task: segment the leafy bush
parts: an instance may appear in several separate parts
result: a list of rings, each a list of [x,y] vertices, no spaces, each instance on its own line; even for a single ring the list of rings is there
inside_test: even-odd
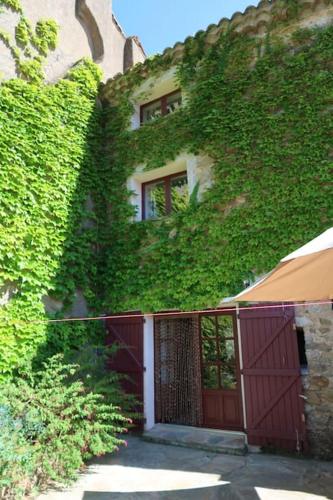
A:
[[[117,450],[118,446],[125,443],[118,435],[126,431],[131,420],[121,413],[119,407],[111,402],[111,396],[107,401],[103,394],[91,391],[78,375],[80,369],[78,365],[64,363],[63,355],[56,355],[44,364],[44,368],[34,374],[23,376],[1,387],[0,402],[1,406],[0,419],[0,448],[1,498],[16,499],[23,497],[34,489],[42,489],[52,481],[67,482],[75,478],[78,470],[86,460],[96,455],[100,455]],[[120,402],[121,394],[116,377],[112,381],[114,393]]]
[[[131,420],[140,420],[142,417],[140,404],[136,399],[134,395],[124,393],[120,383],[128,377],[123,374],[121,375],[115,372],[105,369],[111,358],[119,351],[119,346],[114,344],[109,346],[93,345],[86,344],[77,349],[70,351],[65,358],[68,362],[73,363],[79,366],[74,378],[83,380],[86,387],[90,390],[102,395],[105,399],[105,401],[120,407],[122,413]]]
[[[7,406],[1,406],[0,409],[0,498],[6,497],[6,494],[11,490],[11,486],[15,483],[15,494],[7,495],[8,498],[23,495],[26,488],[25,479],[33,474],[34,464],[34,458],[30,443],[26,440],[22,422],[18,419],[13,418],[9,409]]]

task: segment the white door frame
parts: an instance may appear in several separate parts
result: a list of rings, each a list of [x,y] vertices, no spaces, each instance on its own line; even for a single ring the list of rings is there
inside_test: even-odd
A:
[[[237,329],[238,340],[239,360],[240,371],[241,387],[242,406],[243,416],[243,421],[245,433],[247,428],[246,403],[245,394],[244,380],[244,376],[242,372],[243,370],[243,358],[242,349],[241,334],[241,330],[239,314],[239,306],[237,303],[236,307]]]
[[[144,316],[143,341],[144,379],[144,416],[145,420],[144,429],[147,430],[151,429],[155,424],[155,405],[154,382],[154,319],[152,315]]]

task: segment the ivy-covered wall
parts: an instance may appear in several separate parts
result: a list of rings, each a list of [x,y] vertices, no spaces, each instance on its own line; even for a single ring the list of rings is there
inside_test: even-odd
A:
[[[187,104],[177,112],[130,132],[129,125],[133,109],[129,99],[131,93],[144,79],[135,69],[127,74],[128,91],[117,96],[116,104],[101,108],[96,99],[101,72],[91,62],[85,61],[73,69],[66,78],[53,85],[44,85],[42,78],[42,60],[35,78],[34,65],[20,78],[3,83],[0,88],[0,376],[6,376],[17,369],[25,369],[35,357],[79,345],[88,340],[92,342],[101,323],[85,322],[50,324],[37,321],[73,315],[72,306],[77,291],[86,299],[91,314],[139,309],[145,312],[170,308],[188,309],[215,306],[222,298],[240,290],[244,279],[271,268],[284,255],[331,225],[333,216],[332,159],[332,27],[297,32],[288,47],[269,37],[262,41],[229,31],[208,51],[200,36],[186,45],[186,54],[177,71],[180,85],[188,94]],[[214,184],[199,203],[194,194],[186,211],[159,221],[131,222],[132,208],[125,183],[138,164],[145,163],[147,170],[162,166],[182,152],[209,155],[214,161]],[[148,76],[161,74],[171,65],[171,59],[159,56],[146,62]],[[51,50],[56,31],[49,22],[46,35],[40,33],[40,43]],[[35,35],[20,18],[23,26],[17,32],[22,47],[26,33],[37,51]],[[18,0],[2,0],[2,4],[17,8]],[[27,51],[23,58],[34,61],[35,53]],[[254,53],[259,57],[254,66]]]
[[[186,309],[216,306],[222,298],[242,290],[244,279],[269,270],[286,254],[332,225],[333,217],[332,151],[333,27],[297,30],[287,44],[269,35],[263,40],[229,31],[212,47],[207,50],[204,44],[204,33],[186,44],[186,52],[178,70],[179,85],[188,93],[187,105],[172,115],[160,118],[134,131],[128,129],[133,108],[129,99],[132,92],[143,80],[140,71],[128,73],[127,92],[116,93],[106,110],[106,129],[105,194],[109,204],[106,237],[106,262],[103,279],[106,286],[105,307],[113,311],[139,309],[146,312],[173,308]],[[214,184],[200,203],[192,197],[187,211],[160,220],[132,223],[130,219],[133,209],[129,204],[126,180],[138,165],[145,164],[147,170],[165,165],[182,152],[209,155],[214,161]],[[168,68],[168,58],[158,57],[146,64],[148,76],[160,74]]]
[[[17,79],[3,83],[0,87],[0,297],[0,374],[4,375],[19,367],[25,367],[36,354],[39,347],[46,344],[51,351],[58,346],[62,350],[85,341],[93,333],[86,324],[52,326],[31,321],[47,319],[42,298],[48,295],[62,302],[63,308],[58,317],[68,311],[76,289],[81,289],[93,308],[96,303],[96,246],[98,227],[94,222],[95,215],[85,209],[87,197],[98,198],[99,180],[96,167],[99,148],[100,112],[96,105],[96,97],[101,71],[92,63],[85,61],[72,70],[67,78],[54,85],[36,84]]]
[[[47,324],[48,319],[57,319],[75,315],[77,296],[92,313],[99,308],[99,234],[98,213],[102,203],[102,180],[99,174],[101,142],[101,110],[97,98],[102,73],[98,66],[88,59],[83,60],[71,69],[65,78],[52,85],[44,82],[44,67],[47,56],[57,45],[59,28],[53,19],[40,19],[34,26],[26,16],[19,0],[0,0],[0,9],[9,9],[18,15],[15,33],[0,32],[0,39],[6,43],[14,56],[20,78],[0,83],[0,363],[0,378],[28,368],[32,362],[38,365],[46,356],[94,341],[101,332],[99,323],[84,322]]]

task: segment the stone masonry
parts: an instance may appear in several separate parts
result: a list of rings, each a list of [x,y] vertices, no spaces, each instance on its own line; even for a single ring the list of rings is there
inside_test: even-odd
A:
[[[305,336],[306,352],[308,363],[308,373],[303,376],[303,382],[305,399],[306,420],[310,447],[310,451],[316,456],[328,459],[333,458],[333,341],[333,311],[331,305],[316,305],[304,307],[299,306],[296,311],[296,325],[303,328]]]

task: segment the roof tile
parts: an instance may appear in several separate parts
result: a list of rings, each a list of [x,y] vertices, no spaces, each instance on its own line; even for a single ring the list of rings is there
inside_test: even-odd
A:
[[[193,36],[187,37],[184,42],[176,42],[174,46],[165,49],[161,55],[162,59],[170,59],[172,63],[176,64],[181,60],[186,46],[188,47],[194,43],[200,37],[205,36],[205,46],[208,47],[214,45],[222,33],[230,28],[234,29],[236,33],[244,33],[260,37],[264,36],[269,30],[273,23],[287,23],[289,19],[293,19],[293,11],[284,0],[261,0],[257,7],[249,5],[243,13],[239,12],[235,12],[230,19],[222,18],[217,24],[210,24],[205,31],[200,30]],[[137,64],[123,75],[120,74],[107,81],[102,90],[101,94],[102,98],[110,99],[116,90],[122,89],[126,89],[127,75],[133,71],[141,76],[146,76],[149,71],[149,58],[146,62]],[[297,5],[301,9],[302,13],[301,17],[308,15],[307,10],[315,11],[320,8],[326,8],[333,5],[333,0],[297,0]]]

